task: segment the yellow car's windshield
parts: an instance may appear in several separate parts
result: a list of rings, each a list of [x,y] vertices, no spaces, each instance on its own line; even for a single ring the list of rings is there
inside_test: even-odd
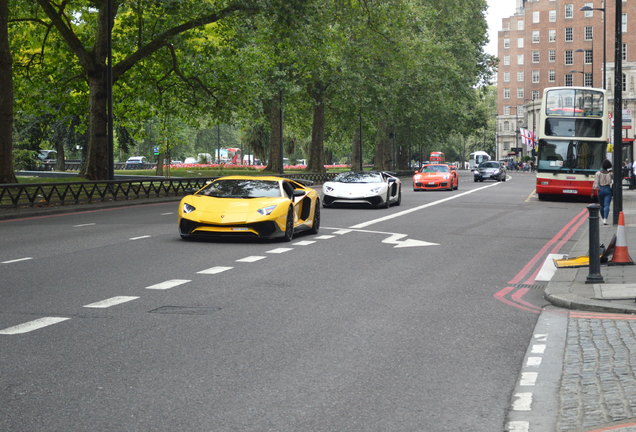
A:
[[[282,197],[279,181],[271,181],[248,179],[228,179],[226,180],[217,180],[209,184],[196,194],[221,198],[251,198],[274,197]]]

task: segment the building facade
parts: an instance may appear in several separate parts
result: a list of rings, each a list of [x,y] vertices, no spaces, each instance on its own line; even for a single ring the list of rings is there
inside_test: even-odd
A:
[[[613,111],[613,103],[616,28],[615,23],[616,9],[614,0],[605,3],[601,0],[517,0],[515,15],[502,19],[502,28],[498,33],[498,50],[499,66],[497,76],[497,158],[513,157],[517,159],[531,154],[531,150],[522,145],[519,133],[520,128],[534,129],[544,88],[555,86],[585,86],[607,88],[610,101],[610,111]],[[634,141],[629,114],[636,106],[636,0],[619,0],[621,4],[621,44],[623,123],[625,141]]]

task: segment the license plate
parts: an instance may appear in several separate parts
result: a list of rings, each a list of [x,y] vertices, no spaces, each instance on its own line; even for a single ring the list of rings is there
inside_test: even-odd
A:
[[[428,186],[435,186],[435,183],[430,182],[429,181]]]
[[[566,189],[562,191],[564,192],[562,193],[571,194],[577,194],[578,192],[578,190]]]
[[[234,231],[248,231],[248,228],[244,227],[235,227],[231,229]]]

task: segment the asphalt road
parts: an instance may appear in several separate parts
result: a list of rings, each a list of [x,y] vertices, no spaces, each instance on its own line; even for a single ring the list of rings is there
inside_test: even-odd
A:
[[[503,431],[505,417],[540,308],[546,303],[534,277],[548,252],[567,251],[577,236],[554,238],[587,205],[583,203],[540,202],[532,196],[534,176],[513,173],[505,183],[475,182],[463,171],[458,192],[413,192],[409,180],[404,181],[402,206],[387,209],[323,208],[321,232],[317,235],[299,235],[291,242],[180,241],[176,225],[176,203],[147,205],[0,222],[0,430],[5,431],[474,431]]]

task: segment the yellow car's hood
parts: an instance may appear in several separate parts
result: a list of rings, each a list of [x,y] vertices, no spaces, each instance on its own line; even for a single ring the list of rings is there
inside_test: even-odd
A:
[[[220,198],[204,196],[190,195],[182,200],[195,207],[196,209],[192,216],[196,215],[197,220],[213,224],[230,224],[245,223],[265,219],[268,217],[260,214],[257,210],[270,206],[284,204],[288,204],[289,200],[285,198],[248,198],[244,199],[238,198]]]

